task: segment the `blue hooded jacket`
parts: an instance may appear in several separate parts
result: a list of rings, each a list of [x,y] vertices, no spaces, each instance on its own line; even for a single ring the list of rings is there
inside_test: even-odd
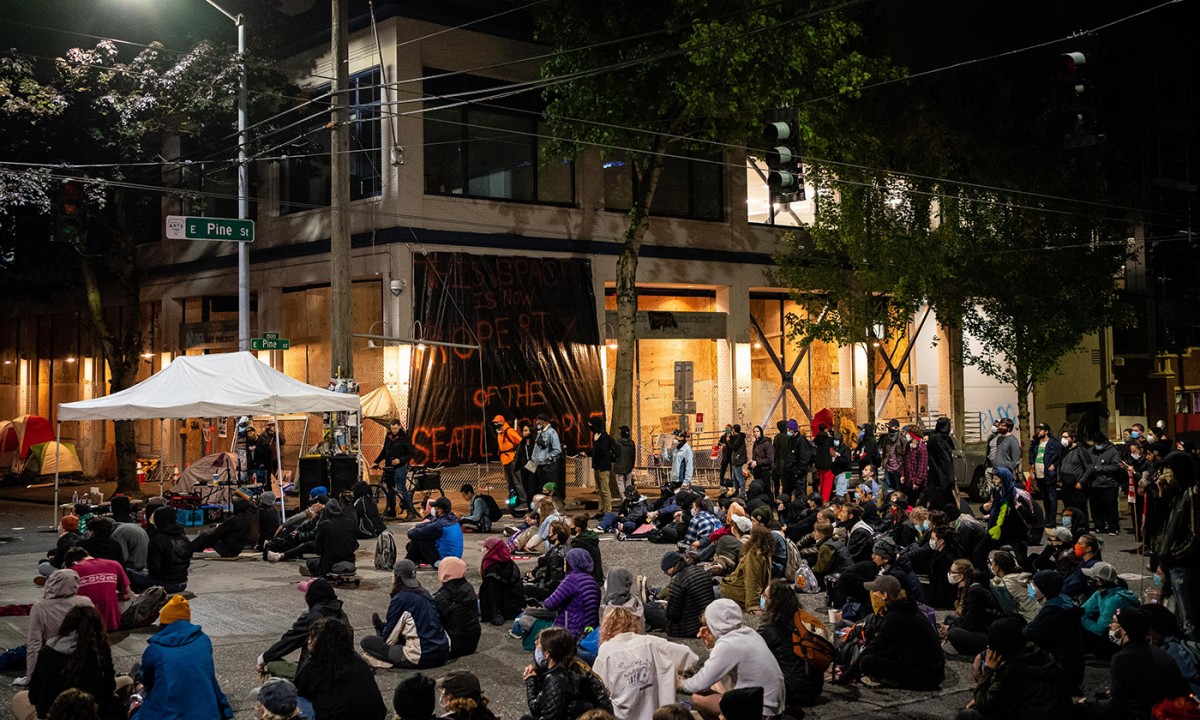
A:
[[[142,658],[142,674],[144,686],[144,700],[136,715],[140,720],[224,720],[233,717],[233,712],[215,677],[212,643],[199,626],[184,620],[178,620],[169,624],[148,639]]]
[[[431,521],[420,523],[409,530],[408,535],[409,539],[420,539],[433,540],[440,557],[456,557],[461,558],[463,554],[463,533],[457,517],[453,512],[445,512]]]

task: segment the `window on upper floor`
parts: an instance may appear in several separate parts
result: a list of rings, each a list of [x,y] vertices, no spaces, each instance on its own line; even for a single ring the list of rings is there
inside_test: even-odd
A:
[[[537,92],[532,91],[501,98],[488,99],[488,90],[506,84],[499,81],[465,75],[426,79],[424,84],[425,110],[423,115],[424,141],[425,193],[431,195],[448,195],[556,205],[571,205],[575,202],[574,163],[566,159],[544,159],[547,131],[541,117],[544,106]],[[444,71],[425,68],[425,76],[436,75]],[[474,103],[457,104],[470,97]]]
[[[287,214],[329,205],[331,200],[328,116],[319,111],[329,107],[328,98],[322,97],[330,90],[328,85],[313,89],[313,95],[323,99],[299,111],[314,115],[313,122],[301,130],[299,140],[282,152],[289,156],[279,163],[280,213]],[[382,194],[381,150],[382,124],[380,81],[381,77],[378,67],[352,75],[349,79],[348,101],[350,121],[349,134],[350,196],[353,201]]]
[[[651,215],[717,221],[724,220],[724,170],[722,153],[718,152],[712,154],[692,153],[687,157],[666,157],[652,204]],[[606,210],[627,212],[632,204],[633,183],[628,155],[619,155],[604,162],[604,196]]]

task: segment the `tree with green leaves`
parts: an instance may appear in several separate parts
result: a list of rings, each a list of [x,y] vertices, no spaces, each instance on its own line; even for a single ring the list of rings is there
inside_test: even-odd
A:
[[[638,257],[654,214],[654,201],[665,158],[718,150],[723,146],[762,148],[761,126],[769,109],[789,105],[798,107],[800,138],[805,151],[820,151],[845,139],[841,98],[866,82],[889,72],[886,64],[857,51],[860,27],[842,6],[827,2],[765,3],[752,0],[670,0],[658,3],[618,0],[602,3],[552,3],[538,13],[537,37],[554,52],[541,69],[548,81],[546,120],[552,135],[562,140],[548,148],[549,156],[578,155],[586,148],[597,146],[603,159],[627,158],[632,174],[632,200],[616,266],[617,350],[610,426],[631,425]],[[831,100],[815,105],[801,105],[803,98],[830,96]]]
[[[172,168],[162,160],[167,139],[186,135],[195,144],[227,158],[237,155],[229,136],[234,123],[238,80],[244,59],[204,42],[179,55],[154,44],[124,62],[115,44],[105,40],[91,49],[70,49],[48,69],[14,52],[0,57],[0,155],[6,162],[0,169],[0,227],[7,246],[0,251],[0,302],[18,303],[49,291],[67,307],[77,307],[89,321],[108,369],[110,393],[134,384],[145,348],[146,321],[142,314],[141,279],[145,271],[139,245],[162,237],[162,193],[188,197],[203,208],[204,194],[192,194],[187,187],[165,188],[165,177]],[[86,200],[84,230],[70,243],[46,242],[53,230],[52,206],[63,180],[82,181]],[[119,491],[137,493],[135,432],[131,422],[116,422],[115,433]],[[282,77],[261,63],[250,66],[254,88],[284,88]],[[258,116],[273,114],[288,100],[279,94],[257,93],[251,107]],[[232,161],[214,163],[232,174]],[[78,267],[78,276],[65,269]]]

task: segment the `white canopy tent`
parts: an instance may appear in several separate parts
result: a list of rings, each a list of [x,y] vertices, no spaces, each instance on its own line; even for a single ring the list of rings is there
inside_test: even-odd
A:
[[[248,415],[268,415],[278,418],[280,414],[338,412],[362,413],[359,395],[332,392],[303,383],[273,369],[247,351],[232,353],[179,357],[162,370],[134,386],[104,397],[58,405],[56,439],[61,439],[61,422],[66,421],[93,420],[157,420]],[[58,509],[59,476],[55,475],[55,513]],[[282,467],[280,452],[277,444],[277,463]]]

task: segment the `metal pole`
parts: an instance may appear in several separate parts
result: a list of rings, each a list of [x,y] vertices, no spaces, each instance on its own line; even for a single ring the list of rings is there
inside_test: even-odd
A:
[[[247,155],[247,69],[245,57],[245,49],[246,27],[243,15],[239,14],[235,20],[237,28],[239,61],[241,66],[238,100],[238,218],[244,220],[249,218],[249,189]],[[238,242],[238,326],[239,350],[247,352],[250,348],[250,310],[249,289],[250,285],[249,258],[249,243]]]
[[[56,530],[59,522],[58,516],[59,510],[59,487],[60,476],[59,459],[61,443],[61,421],[56,419],[56,449],[55,453],[56,463],[55,469],[54,500],[54,504],[53,508],[54,518],[51,527],[52,530]]]
[[[347,0],[333,0],[331,24],[332,106],[330,135],[331,171],[330,246],[330,347],[331,377],[354,379],[353,354],[351,339],[351,323],[350,272],[351,244],[349,214],[350,191],[349,140],[348,21]]]
[[[281,452],[281,446],[282,430],[277,413],[273,417],[276,434],[275,432],[276,440],[277,470],[276,474],[279,481],[280,488],[281,520],[286,523],[286,510],[285,495],[283,492],[283,485],[282,476],[283,470]],[[270,486],[270,477],[268,477],[269,490],[273,490],[273,486]]]

